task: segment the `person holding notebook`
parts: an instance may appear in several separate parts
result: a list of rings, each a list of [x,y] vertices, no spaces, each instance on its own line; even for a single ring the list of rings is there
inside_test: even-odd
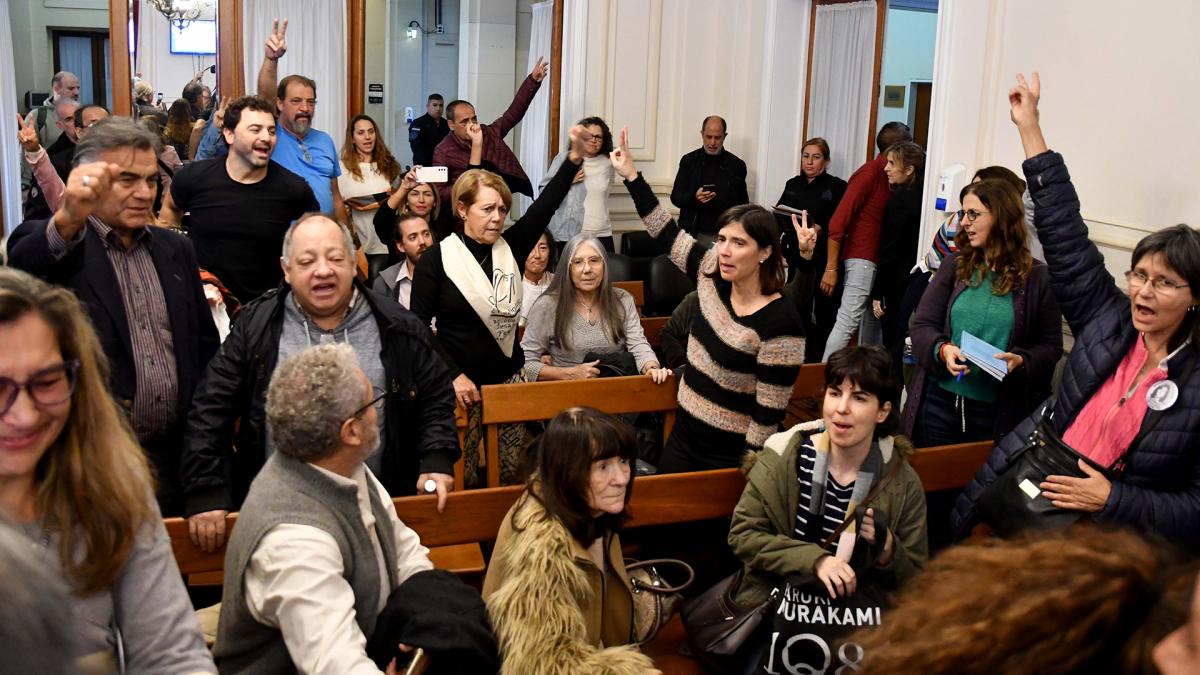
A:
[[[1008,182],[990,178],[964,187],[961,198],[960,226],[955,236],[957,252],[947,256],[932,280],[915,313],[910,333],[918,367],[910,383],[903,428],[918,448],[1001,438],[1049,395],[1054,368],[1063,351],[1061,312],[1050,288],[1047,266],[1031,256],[1020,193]],[[994,355],[1006,364],[1007,374],[999,380],[967,361],[961,350],[965,333],[1003,350]]]

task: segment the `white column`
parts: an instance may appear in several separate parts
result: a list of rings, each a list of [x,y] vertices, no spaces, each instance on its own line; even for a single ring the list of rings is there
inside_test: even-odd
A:
[[[514,93],[513,84],[516,74],[516,0],[460,0],[460,26],[458,94],[460,98],[469,101],[474,105],[481,123],[489,123],[503,113],[511,101]]]

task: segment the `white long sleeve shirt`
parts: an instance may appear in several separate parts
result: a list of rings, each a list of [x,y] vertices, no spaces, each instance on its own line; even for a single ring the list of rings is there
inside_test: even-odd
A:
[[[350,674],[354,675],[377,674],[381,672],[366,654],[366,639],[356,620],[353,590],[343,576],[344,564],[338,545],[332,536],[317,527],[283,523],[265,533],[252,555],[243,580],[247,606],[252,616],[262,624],[279,628],[294,663],[300,673],[316,675]],[[372,541],[380,571],[381,587],[377,612],[383,609],[390,594],[383,553],[375,532],[375,521],[367,490],[375,489],[391,521],[396,548],[396,577],[398,585],[415,573],[432,569],[427,548],[421,545],[418,535],[399,520],[390,496],[365,465],[351,479],[310,464],[311,469],[322,472],[337,483],[357,488],[360,514]]]

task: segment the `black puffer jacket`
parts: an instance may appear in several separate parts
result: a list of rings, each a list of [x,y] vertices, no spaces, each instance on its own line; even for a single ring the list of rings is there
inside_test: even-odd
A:
[[[1132,325],[1130,301],[1106,270],[1101,253],[1088,238],[1087,227],[1080,214],[1078,198],[1061,155],[1049,151],[1025,161],[1023,167],[1034,203],[1037,234],[1043,245],[1054,293],[1076,339],[1058,390],[1054,426],[1061,435],[1091,397],[1115,371],[1139,335]],[[1137,438],[1124,457],[1125,471],[1113,484],[1105,507],[1093,517],[1097,522],[1129,525],[1143,532],[1160,534],[1177,542],[1194,544],[1200,540],[1200,372],[1199,349],[1194,345],[1174,356],[1168,364],[1168,378],[1175,381],[1186,380],[1174,405],[1162,412],[1148,411]],[[1006,468],[1008,457],[1021,446],[1035,424],[1030,417],[1003,439],[959,499],[951,521],[957,533],[964,537],[977,520],[976,501],[983,490]]]
[[[211,362],[195,395],[188,421],[187,436],[180,463],[187,516],[210,510],[237,510],[266,458],[266,391],[277,362],[284,310],[290,289],[285,283],[245,306],[235,320],[230,333]],[[395,302],[369,291],[356,279],[355,284],[378,323],[383,347],[381,357],[389,389],[384,411],[385,419],[380,480],[392,496],[414,494],[419,473],[453,473],[453,465],[460,455],[454,416],[455,401],[448,368],[433,347],[431,331],[414,315]]]

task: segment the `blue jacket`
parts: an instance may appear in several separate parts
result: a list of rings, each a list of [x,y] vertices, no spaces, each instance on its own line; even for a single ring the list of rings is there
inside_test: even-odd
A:
[[[1034,203],[1037,234],[1044,247],[1053,291],[1075,338],[1058,390],[1053,425],[1061,435],[1094,393],[1110,378],[1139,335],[1131,321],[1131,302],[1106,270],[1102,255],[1088,237],[1087,227],[1080,213],[1079,201],[1061,155],[1048,151],[1025,161],[1023,167]],[[1148,411],[1139,434],[1124,456],[1125,471],[1114,481],[1105,507],[1093,516],[1096,522],[1126,525],[1146,533],[1157,533],[1182,544],[1200,542],[1200,385],[1198,348],[1195,344],[1174,356],[1168,364],[1168,379],[1190,378],[1173,406],[1161,412]],[[976,502],[982,491],[1007,467],[1008,457],[1022,446],[1035,423],[1032,415],[1003,439],[958,500],[951,522],[958,536],[965,536],[978,519]]]

